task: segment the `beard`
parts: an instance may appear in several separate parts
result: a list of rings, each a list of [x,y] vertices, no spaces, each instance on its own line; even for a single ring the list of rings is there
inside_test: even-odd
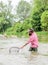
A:
[[[30,36],[33,34],[29,33],[29,37]]]

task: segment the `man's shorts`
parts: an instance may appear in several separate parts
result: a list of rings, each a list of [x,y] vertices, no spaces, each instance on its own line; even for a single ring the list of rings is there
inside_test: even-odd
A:
[[[30,46],[29,51],[32,51],[37,52],[37,48],[33,48],[31,47]]]

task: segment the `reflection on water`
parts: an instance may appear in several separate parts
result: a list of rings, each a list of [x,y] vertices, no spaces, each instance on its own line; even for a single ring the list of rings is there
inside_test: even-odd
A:
[[[25,39],[15,38],[16,39],[12,38],[12,39],[0,40],[0,65],[48,65],[48,44],[39,44],[38,52],[37,53],[31,52],[28,51],[29,47],[29,45],[24,48],[25,49],[19,50],[21,51],[17,54],[13,53],[15,54],[9,54],[9,51],[10,47],[14,46],[12,47],[16,46],[19,47],[23,45],[26,41]]]

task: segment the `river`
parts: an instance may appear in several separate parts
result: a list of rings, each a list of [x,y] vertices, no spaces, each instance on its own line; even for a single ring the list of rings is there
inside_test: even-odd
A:
[[[48,65],[48,44],[47,43],[43,44],[44,43],[39,43],[38,53],[31,53],[28,51],[29,47],[29,45],[28,45],[24,48],[17,54],[10,54],[9,51],[10,47],[15,47],[15,46],[19,47],[23,45],[23,43],[24,45],[27,40],[28,39],[23,38],[12,38],[4,39],[0,38],[0,65]]]

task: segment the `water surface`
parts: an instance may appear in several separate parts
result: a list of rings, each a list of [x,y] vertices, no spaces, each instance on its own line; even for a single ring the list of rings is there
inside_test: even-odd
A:
[[[17,54],[13,53],[15,54],[9,54],[9,51],[10,47],[14,46],[12,47],[16,46],[19,47],[23,45],[23,43],[24,45],[27,39],[23,38],[9,38],[7,39],[0,39],[0,65],[48,65],[48,44],[47,43],[45,44],[41,44],[39,43],[38,53],[31,53],[28,51],[29,47],[29,45],[27,45],[24,49],[20,50],[21,51]]]

